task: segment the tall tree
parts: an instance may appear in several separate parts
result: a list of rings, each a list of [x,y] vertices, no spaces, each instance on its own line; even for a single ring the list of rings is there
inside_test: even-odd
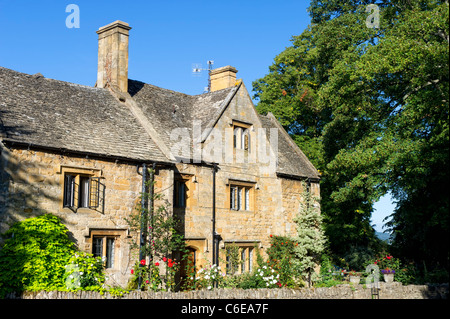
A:
[[[427,0],[383,1],[378,2],[380,27],[367,28],[367,5],[374,1],[359,1],[313,0],[309,9],[313,23],[303,34],[292,38],[293,45],[276,57],[268,75],[254,83],[255,97],[260,99],[258,106],[260,113],[270,111],[279,118],[297,142],[323,174],[322,185],[322,208],[327,233],[334,253],[343,254],[352,246],[370,244],[373,240],[373,229],[369,226],[373,203],[390,189],[397,200],[397,208],[390,226],[395,234],[395,245],[399,252],[415,259],[420,258],[448,265],[449,251],[448,242],[437,239],[445,234],[448,239],[448,199],[446,191],[448,184],[448,123],[449,111],[448,96],[449,90],[448,55],[448,1]]]

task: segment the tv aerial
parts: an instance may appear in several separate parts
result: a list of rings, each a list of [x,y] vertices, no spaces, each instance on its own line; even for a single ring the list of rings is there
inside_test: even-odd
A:
[[[213,63],[214,65],[214,61],[212,60],[207,60],[208,68],[202,68],[202,65],[197,63],[192,65],[192,72],[194,76],[200,76],[201,72],[204,71],[208,71],[208,86],[204,88],[204,93],[209,93],[211,90],[211,79],[210,75],[212,68]]]

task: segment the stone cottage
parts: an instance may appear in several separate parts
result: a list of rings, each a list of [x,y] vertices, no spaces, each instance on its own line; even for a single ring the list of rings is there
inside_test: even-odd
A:
[[[40,74],[30,75],[0,67],[0,232],[4,233],[13,222],[48,212],[59,216],[70,232],[70,236],[80,249],[106,258],[106,268],[112,282],[125,286],[135,259],[130,253],[130,244],[139,234],[131,232],[125,219],[135,212],[143,186],[146,168],[154,168],[154,191],[163,195],[170,211],[181,219],[182,230],[196,266],[219,259],[224,261],[226,245],[234,243],[240,248],[240,272],[251,271],[256,260],[254,249],[258,247],[263,254],[268,245],[270,235],[295,235],[294,217],[299,211],[303,181],[315,196],[319,196],[319,174],[271,113],[265,116],[257,113],[244,83],[236,78],[237,69],[228,65],[211,71],[211,92],[193,96],[161,88],[128,78],[128,46],[130,26],[120,20],[98,29],[98,74],[95,88],[46,78]]]

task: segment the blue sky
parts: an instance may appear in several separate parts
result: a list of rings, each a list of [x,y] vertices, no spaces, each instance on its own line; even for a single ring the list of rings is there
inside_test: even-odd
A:
[[[97,64],[97,36],[95,32],[98,28],[116,20],[126,21],[133,28],[130,32],[129,57],[129,78],[189,94],[201,94],[207,83],[207,73],[194,77],[191,71],[192,64],[200,62],[205,69],[207,60],[215,60],[214,67],[232,65],[238,69],[238,78],[242,78],[250,91],[253,81],[265,75],[275,56],[289,46],[292,35],[299,35],[311,21],[306,11],[309,1],[293,0],[269,1],[237,0],[217,1],[97,1],[70,0],[66,1],[20,1],[0,0],[0,25],[3,31],[0,46],[0,66],[31,74],[39,72],[47,77],[87,85],[95,85]],[[65,23],[67,15],[66,6],[72,3],[78,5],[80,12],[80,28],[67,28]]]
[[[75,0],[63,1],[59,0],[21,1],[0,0],[0,28],[3,32],[0,44],[0,66],[30,74],[41,72],[45,77],[91,86],[95,85],[97,68],[97,36],[95,32],[98,28],[116,20],[126,21],[131,27],[129,49],[129,78],[188,94],[201,94],[207,84],[207,73],[203,72],[200,76],[194,76],[191,69],[193,64],[201,64],[205,69],[207,60],[214,60],[214,68],[231,65],[238,69],[237,77],[242,78],[248,90],[252,91],[252,82],[265,75],[275,56],[291,45],[290,39],[294,35],[298,35],[311,23],[307,11],[309,1],[300,0],[256,1],[252,0],[202,1],[195,0],[175,1],[126,1],[104,0],[89,1]],[[390,197],[386,196],[375,206],[376,210],[372,218],[376,231],[382,231],[382,218],[392,213],[393,207]],[[66,28],[66,19],[71,13],[65,12],[68,4],[76,4],[80,11],[80,28]]]

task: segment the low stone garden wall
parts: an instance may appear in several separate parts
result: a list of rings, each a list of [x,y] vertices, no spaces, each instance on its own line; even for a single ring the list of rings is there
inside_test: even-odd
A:
[[[18,299],[113,299],[117,298],[124,299],[373,299],[377,298],[382,299],[448,299],[448,284],[432,285],[410,285],[404,286],[399,282],[389,283],[379,282],[378,296],[371,294],[375,291],[362,285],[353,285],[345,284],[332,287],[289,289],[285,288],[277,289],[218,289],[183,292],[162,292],[132,291],[120,297],[106,293],[102,294],[92,291],[81,291],[73,292],[55,291],[25,292],[19,296],[8,295],[7,298]]]

